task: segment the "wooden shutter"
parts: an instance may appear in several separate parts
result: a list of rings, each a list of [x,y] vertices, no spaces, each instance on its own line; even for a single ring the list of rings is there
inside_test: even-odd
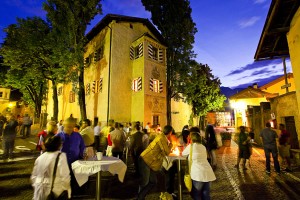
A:
[[[142,89],[142,77],[139,77],[137,80],[138,84],[137,82],[137,91],[141,91]]]
[[[158,60],[159,62],[163,62],[164,50],[163,49],[159,49],[158,52]]]
[[[93,81],[92,86],[92,92],[95,93],[96,89],[96,81]]]
[[[133,60],[134,60],[134,47],[132,46],[130,46],[130,59]]]
[[[140,43],[138,46],[138,58],[142,57],[143,55],[143,43]]]
[[[154,91],[153,84],[153,78],[150,78],[150,91]]]
[[[150,44],[148,44],[148,54],[149,58],[153,59],[153,46]]]
[[[163,91],[163,82],[161,81],[159,81],[159,93],[162,93]]]
[[[103,78],[100,78],[98,82],[98,92],[102,92],[103,86]]]
[[[89,83],[87,84],[86,85],[86,95],[90,95],[90,83]]]

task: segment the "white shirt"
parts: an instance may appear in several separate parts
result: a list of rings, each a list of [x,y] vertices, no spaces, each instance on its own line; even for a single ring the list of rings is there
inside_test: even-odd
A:
[[[203,182],[208,182],[216,180],[215,174],[214,173],[208,161],[207,160],[207,154],[205,146],[201,145],[203,144],[193,143],[192,156],[192,162],[190,176],[191,174],[191,179],[196,181]],[[188,155],[190,154],[190,150],[191,144],[189,144],[184,150],[182,153],[182,155]]]
[[[41,155],[36,159],[31,177],[31,182],[34,189],[34,200],[44,200],[50,193],[53,173],[55,161],[59,152],[60,151],[54,152],[46,152]],[[56,196],[59,196],[64,190],[68,190],[68,195],[70,199],[71,197],[70,174],[69,166],[68,165],[66,155],[65,153],[61,153],[58,163],[57,167],[56,176],[53,188],[53,191]]]
[[[94,127],[94,134],[95,136],[99,136],[101,131],[101,127],[98,125]]]

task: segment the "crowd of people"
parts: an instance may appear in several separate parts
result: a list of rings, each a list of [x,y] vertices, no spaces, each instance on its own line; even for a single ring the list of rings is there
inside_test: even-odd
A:
[[[74,118],[69,118],[64,121],[57,124],[53,121],[48,122],[46,130],[41,131],[38,135],[38,148],[41,152],[41,156],[36,159],[31,178],[32,184],[34,188],[34,199],[45,199],[50,192],[56,196],[67,193],[69,198],[82,190],[77,183],[71,168],[71,165],[74,161],[94,156],[96,152],[101,152],[107,156],[113,156],[125,160],[125,155],[130,154],[135,168],[135,174],[139,179],[139,189],[137,192],[137,199],[144,199],[149,192],[157,184],[157,173],[162,170],[165,157],[177,147],[181,149],[183,155],[188,155],[189,151],[185,150],[192,147],[194,152],[192,156],[191,176],[193,181],[193,188],[191,192],[193,199],[209,199],[209,192],[210,182],[216,179],[212,167],[216,165],[215,156],[211,156],[211,165],[207,158],[207,150],[212,154],[217,147],[216,143],[216,139],[213,127],[208,126],[205,136],[200,136],[200,130],[195,127],[190,129],[186,125],[180,134],[176,134],[173,128],[168,125],[162,128],[159,126],[152,126],[149,122],[144,128],[139,121],[133,125],[129,123],[122,124],[111,120],[104,127],[100,121],[95,127],[91,127],[91,122],[87,119],[82,121],[80,126],[76,125]],[[166,181],[166,190],[176,198],[174,191],[174,178],[177,171],[176,164],[168,170],[164,170]],[[57,164],[56,177],[53,177],[53,171]],[[53,181],[53,187],[50,186]],[[58,161],[55,165],[56,158]]]
[[[184,126],[181,133],[176,133],[172,127],[167,125],[162,128],[159,125],[153,126],[148,122],[144,128],[140,122],[122,124],[111,120],[103,127],[101,121],[93,128],[90,120],[84,119],[78,126],[73,116],[67,119],[58,123],[50,120],[47,124],[46,129],[38,133],[37,151],[38,149],[42,154],[36,159],[31,178],[32,184],[34,188],[34,199],[39,200],[45,199],[50,193],[56,196],[67,194],[66,199],[82,190],[77,183],[71,168],[71,164],[77,160],[85,159],[93,157],[95,158],[96,152],[101,152],[106,156],[113,156],[127,161],[128,153],[131,157],[135,168],[135,174],[139,179],[139,188],[137,192],[137,199],[144,199],[149,192],[157,183],[157,172],[164,172],[165,178],[165,188],[167,193],[171,194],[176,199],[174,191],[174,179],[177,172],[177,165],[173,165],[167,169],[163,167],[166,157],[175,149],[180,150],[183,156],[188,156],[191,162],[190,173],[192,181],[192,186],[191,195],[193,199],[210,199],[210,186],[212,181],[217,180],[213,171],[217,168],[216,155],[216,150],[218,146],[216,138],[216,134],[213,126],[208,125],[203,133],[196,127]],[[276,173],[280,173],[280,166],[278,160],[278,148],[280,156],[287,166],[285,170],[291,170],[291,165],[289,151],[290,146],[289,141],[290,135],[285,129],[284,125],[280,123],[279,147],[277,148],[277,134],[271,127],[269,121],[260,133],[266,157],[266,172],[270,174],[270,154],[272,154]],[[236,168],[240,168],[240,161],[242,160],[242,168],[246,170],[246,160],[250,161],[250,157],[252,153],[252,142],[254,138],[253,130],[246,132],[246,127],[240,126],[237,142],[239,144]],[[14,142],[16,135],[16,128],[19,124],[17,120],[11,115],[2,127],[3,131],[2,135],[4,154],[4,159],[12,157]],[[30,119],[26,114],[22,121],[24,128],[24,135],[30,134]]]

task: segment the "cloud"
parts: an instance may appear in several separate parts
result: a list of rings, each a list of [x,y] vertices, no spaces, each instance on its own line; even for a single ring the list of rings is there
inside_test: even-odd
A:
[[[276,65],[282,63],[282,60],[280,59],[276,59],[274,60],[269,60],[259,61],[255,61],[251,63],[246,65],[246,66],[241,67],[238,69],[232,71],[228,74],[225,76],[230,76],[240,74],[248,70],[259,69],[259,68],[263,68],[270,65]]]
[[[256,79],[250,82],[243,84],[237,85],[231,88],[248,88],[246,87],[251,86],[255,83],[259,84],[258,85],[258,87],[260,87],[282,76],[283,76],[282,74],[280,75],[274,75],[266,78],[262,78]]]
[[[267,69],[269,68],[264,68],[264,69],[253,71],[255,72],[252,72],[251,76],[262,75],[273,73],[276,73],[276,71],[272,70]]]
[[[239,22],[240,29],[241,28],[246,28],[254,25],[260,18],[259,16],[254,16],[248,19],[245,19]]]
[[[268,0],[254,0],[254,4],[262,4],[266,2]]]

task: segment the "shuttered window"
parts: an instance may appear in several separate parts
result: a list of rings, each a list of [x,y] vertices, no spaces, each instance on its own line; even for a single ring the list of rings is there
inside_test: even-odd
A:
[[[100,80],[94,81],[93,80],[92,87],[92,92],[94,93],[98,93],[102,92],[103,86],[103,78],[98,79]]]
[[[69,103],[74,103],[75,101],[75,92],[71,91],[70,90],[69,99]]]
[[[130,49],[130,59],[132,60],[137,59],[143,56],[143,43],[141,43],[135,47],[131,46]]]
[[[150,78],[150,91],[152,91],[158,93],[162,93],[163,91],[163,85],[162,81],[156,79]]]
[[[89,95],[90,95],[90,83],[87,83],[86,86],[86,91],[85,92],[86,96]]]
[[[136,92],[139,91],[143,90],[142,89],[142,79],[143,78],[139,77],[135,79],[134,79],[132,83],[132,90]]]

